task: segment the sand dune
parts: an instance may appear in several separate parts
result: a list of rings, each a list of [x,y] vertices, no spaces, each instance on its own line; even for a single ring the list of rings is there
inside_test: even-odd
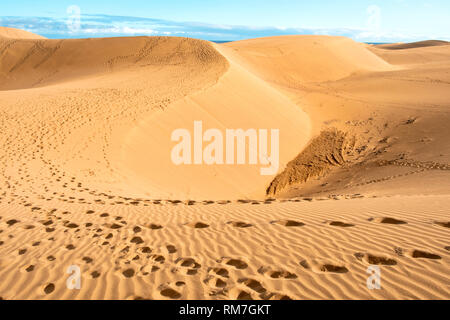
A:
[[[307,48],[311,41],[310,37],[278,37],[273,43],[270,39],[258,39],[228,44],[236,53],[241,52],[250,70],[256,71],[305,110],[312,122],[313,138],[319,137],[329,130],[338,130],[346,134],[347,139],[339,153],[344,161],[334,159],[335,150],[328,153],[326,144],[314,144],[316,140],[311,140],[310,146],[297,156],[297,167],[286,169],[293,175],[285,176],[286,171],[273,181],[289,180],[293,188],[277,188],[279,196],[284,193],[286,197],[337,194],[343,192],[377,194],[410,194],[414,192],[429,194],[446,194],[450,183],[447,168],[450,158],[450,149],[445,137],[450,133],[446,124],[448,120],[449,79],[448,75],[450,47],[445,46],[400,50],[389,50],[372,48],[346,40],[352,46],[342,46],[348,50],[357,48],[371,57],[375,54],[378,59],[383,59],[383,68],[371,71],[359,71],[335,81],[324,80],[320,82],[293,81],[281,49],[295,44],[301,46],[304,40]],[[280,57],[269,64],[268,60],[251,58],[246,49],[254,47],[271,47],[273,51],[277,51]],[[313,65],[320,53],[316,52],[301,59],[303,64]],[[417,191],[418,181],[430,181]],[[384,165],[394,162],[398,165]],[[269,193],[274,190],[272,183]],[[286,60],[291,55],[286,52]],[[296,177],[302,177],[298,182]]]
[[[64,40],[28,39],[16,32],[13,39],[0,38],[0,294],[2,299],[448,299],[450,153],[448,119],[450,53],[448,46],[418,47],[406,50],[391,50],[363,45],[341,37],[281,37],[250,40],[221,45],[186,38],[146,37]],[[202,120],[205,129],[280,128],[280,163],[278,175],[260,176],[258,166],[175,166],[170,159],[172,130],[179,128],[191,129],[195,120]],[[367,268],[372,265],[380,266],[382,290],[367,290]],[[68,290],[67,282],[74,266],[81,268],[81,290]]]
[[[310,135],[310,125],[308,116],[297,106],[277,91],[241,67],[230,58],[230,67],[226,74],[222,76],[216,85],[174,103],[168,109],[151,115],[145,119],[126,137],[120,161],[124,168],[124,175],[130,178],[130,184],[142,190],[147,190],[147,196],[186,200],[190,199],[199,200],[210,199],[214,200],[227,199],[254,198],[261,199],[265,197],[265,189],[273,177],[261,175],[260,168],[253,165],[236,165],[188,166],[176,166],[170,159],[171,149],[174,143],[170,141],[171,132],[178,128],[187,128],[193,131],[193,121],[201,119],[205,130],[209,128],[218,128],[224,132],[227,128],[236,129],[241,128],[245,130],[253,128],[274,129],[282,129],[280,135],[280,170],[308,143]],[[159,150],[149,157],[148,150]],[[148,139],[149,135],[155,139]]]
[[[419,48],[427,47],[440,46],[444,46],[449,45],[449,42],[445,41],[433,40],[429,40],[427,41],[423,41],[411,43],[388,44],[378,45],[374,46],[377,48],[385,49],[390,50],[401,50]]]
[[[372,52],[376,54],[391,64],[401,66],[415,65],[415,68],[420,68],[430,64],[439,64],[443,63],[448,62],[448,54],[450,46],[446,45],[438,45],[436,46],[412,47],[408,49],[402,50],[393,50],[387,49],[382,46],[377,46],[369,48]]]
[[[45,37],[29,32],[24,30],[12,28],[4,27],[0,27],[0,41],[6,39],[4,38],[11,39],[45,39]]]
[[[316,82],[333,81],[344,78],[353,74],[366,71],[387,71],[394,68],[368,50],[364,45],[343,37],[311,36],[283,36],[274,38],[264,38],[233,42],[224,45],[233,49],[236,54],[245,62],[247,67],[266,80],[295,87],[300,86],[306,82]]]
[[[121,71],[130,72],[138,72],[147,67],[184,65],[198,68],[222,59],[209,44],[201,41],[181,38],[143,37],[130,37],[128,38],[81,39],[56,40],[13,40],[3,41],[0,53],[2,58],[0,68],[2,76],[0,86],[1,90],[22,89],[46,86],[50,84],[59,84],[64,82],[101,76],[108,76],[110,82],[120,82],[120,76],[109,77]]]

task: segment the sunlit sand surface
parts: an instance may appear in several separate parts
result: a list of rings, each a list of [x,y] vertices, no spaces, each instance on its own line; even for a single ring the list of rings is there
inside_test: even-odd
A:
[[[0,299],[449,299],[450,236],[449,232],[450,180],[450,105],[450,45],[440,42],[371,46],[340,37],[304,36],[274,37],[219,44],[186,38],[146,37],[69,40],[48,40],[19,30],[0,27]],[[262,176],[257,165],[176,166],[171,160],[171,132],[178,128],[191,129],[195,120],[202,120],[205,128],[280,129],[280,165],[278,175]],[[367,289],[368,267],[372,265],[381,267],[381,290]],[[81,289],[67,289],[68,267],[75,265],[81,268]]]

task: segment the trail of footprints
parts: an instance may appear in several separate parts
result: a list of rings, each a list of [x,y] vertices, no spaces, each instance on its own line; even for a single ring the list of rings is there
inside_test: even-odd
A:
[[[139,235],[144,231],[157,232],[165,227],[150,222],[142,226],[131,226],[121,217],[89,210],[84,213],[88,216],[99,215],[105,222],[100,225],[88,222],[82,226],[69,220],[70,212],[60,212],[56,209],[44,209],[30,206],[31,212],[37,212],[42,216],[37,225],[31,225],[16,219],[5,220],[0,215],[0,236],[5,229],[41,227],[50,235],[56,230],[57,225],[65,228],[63,233],[75,235],[79,238],[89,235],[92,239],[92,244],[109,249],[115,265],[115,273],[124,280],[140,277],[147,277],[166,268],[180,277],[198,277],[208,291],[210,296],[222,299],[244,300],[257,299],[295,299],[279,292],[269,292],[262,283],[255,279],[242,277],[235,274],[250,268],[245,258],[235,257],[222,257],[216,260],[216,266],[204,266],[193,257],[179,257],[177,248],[170,244],[156,248],[146,245],[145,237]],[[260,266],[256,271],[269,281],[296,281],[299,271],[323,274],[330,273],[343,275],[352,271],[344,265],[330,261],[323,261],[311,259],[301,259],[298,263],[299,270],[288,270],[272,266]],[[384,256],[370,253],[358,252],[353,255],[359,262],[368,265],[375,265],[395,267],[400,262],[388,255]],[[183,280],[173,283],[160,284],[159,291],[161,298],[174,299],[182,298],[187,285]],[[436,254],[417,249],[405,250],[401,248],[394,248],[393,253],[399,258],[440,260],[443,258]],[[94,280],[102,277],[102,271],[94,268],[95,260],[86,255],[80,258],[79,263],[86,266],[92,266],[89,270],[89,277]],[[377,223],[401,227],[408,222],[389,217],[376,217],[367,219],[371,223]],[[307,224],[292,220],[269,221],[268,225],[289,228],[303,228]],[[63,253],[62,249],[68,252],[78,250],[72,243],[67,245],[55,254],[49,254],[42,258],[54,263]],[[342,221],[325,221],[323,226],[334,228],[353,228],[357,225]],[[17,254],[23,256],[29,254],[33,249],[41,246],[41,240],[17,249]],[[183,227],[201,230],[211,228],[208,224],[198,221],[186,223]],[[31,273],[39,271],[39,262],[21,266],[20,272]],[[253,228],[251,224],[240,221],[230,221],[226,225],[235,228]],[[55,292],[55,283],[43,284],[42,291],[46,296]],[[450,228],[450,222],[435,221],[434,226],[441,228]],[[120,237],[120,247],[112,245],[109,240]],[[15,239],[10,235],[8,239],[0,239],[0,246]],[[122,229],[132,230],[132,234],[123,238]],[[54,236],[45,241],[55,241]],[[444,249],[450,251],[449,246]]]

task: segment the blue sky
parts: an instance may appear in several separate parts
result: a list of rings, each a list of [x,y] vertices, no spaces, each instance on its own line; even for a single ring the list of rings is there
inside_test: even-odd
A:
[[[316,1],[294,0],[212,0],[208,1],[192,0],[129,0],[125,1],[89,0],[18,0],[0,2],[0,26],[21,28],[52,38],[65,38],[146,35],[162,35],[185,36],[211,40],[231,40],[287,34],[323,34],[348,36],[358,41],[379,42],[413,41],[427,39],[437,39],[450,40],[450,0],[322,0]],[[79,10],[81,19],[76,18]]]

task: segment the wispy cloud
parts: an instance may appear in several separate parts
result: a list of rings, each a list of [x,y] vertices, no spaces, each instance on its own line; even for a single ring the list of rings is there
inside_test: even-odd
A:
[[[182,36],[210,40],[237,40],[260,37],[271,36],[302,34],[347,36],[358,41],[375,42],[387,42],[412,41],[430,38],[429,35],[406,35],[400,32],[385,32],[380,30],[366,29],[348,29],[344,28],[326,29],[296,28],[264,27],[259,27],[228,25],[219,25],[189,22],[178,22],[166,20],[124,16],[96,15],[82,14],[80,18],[80,27],[75,29],[69,25],[70,17],[61,18],[41,17],[14,17],[10,16],[0,17],[0,26],[19,28],[51,38],[77,38],[123,36],[146,36],[150,35],[175,36]]]

